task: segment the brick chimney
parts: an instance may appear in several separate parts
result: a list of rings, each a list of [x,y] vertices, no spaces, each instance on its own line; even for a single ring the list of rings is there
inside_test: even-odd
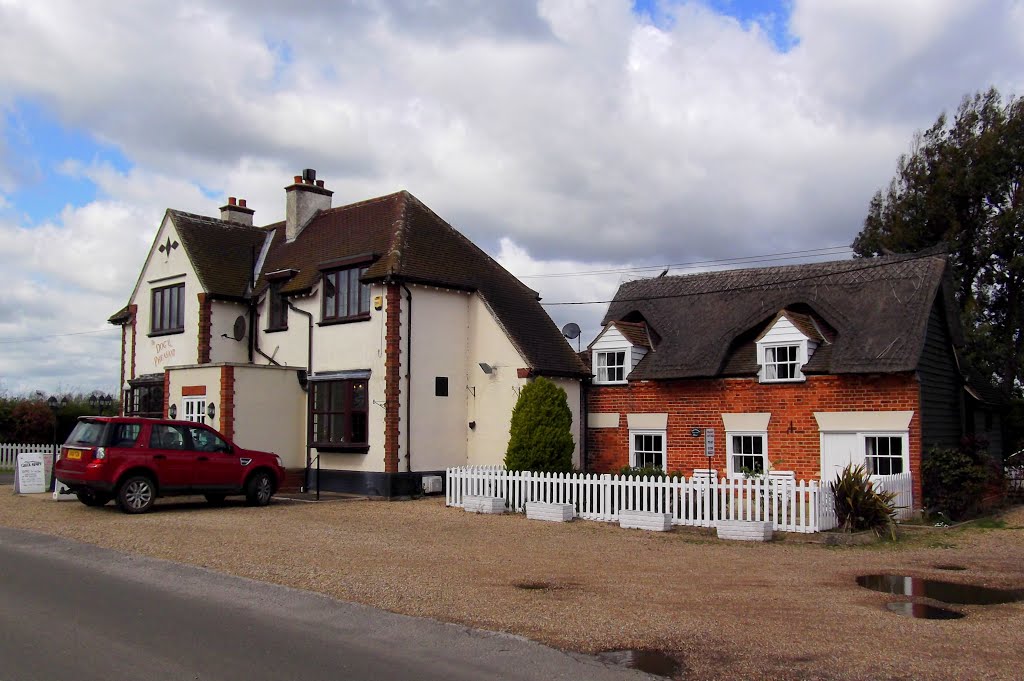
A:
[[[228,203],[220,208],[221,220],[231,222],[252,226],[253,220],[254,209],[248,208],[245,199],[236,199],[236,197],[228,197]]]
[[[324,188],[324,180],[316,180],[316,171],[312,169],[304,169],[301,175],[294,176],[294,183],[285,188],[287,200],[286,207],[286,242],[293,242],[301,232],[317,213],[331,208],[333,192]]]

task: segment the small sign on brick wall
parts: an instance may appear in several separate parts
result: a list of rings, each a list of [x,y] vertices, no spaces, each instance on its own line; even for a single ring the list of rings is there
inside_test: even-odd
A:
[[[715,432],[714,428],[708,428],[704,430],[705,438],[705,456],[713,459],[715,450]]]

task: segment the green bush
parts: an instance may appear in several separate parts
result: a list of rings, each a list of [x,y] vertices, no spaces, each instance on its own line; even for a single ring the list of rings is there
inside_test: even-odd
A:
[[[983,443],[972,439],[966,439],[959,449],[933,447],[926,451],[922,459],[922,477],[924,504],[929,513],[943,513],[953,520],[961,519],[976,510],[993,475],[991,463]]]
[[[893,504],[897,493],[876,490],[873,485],[864,467],[849,465],[837,474],[836,482],[829,483],[834,496],[834,506],[840,529],[847,532],[866,530],[874,530],[877,534],[886,531],[895,539],[895,520],[896,508]]]
[[[507,470],[547,472],[569,472],[573,470],[572,455],[575,445],[571,430],[572,418],[565,391],[546,378],[539,377],[523,387],[512,413],[510,428],[510,438],[504,462]]]

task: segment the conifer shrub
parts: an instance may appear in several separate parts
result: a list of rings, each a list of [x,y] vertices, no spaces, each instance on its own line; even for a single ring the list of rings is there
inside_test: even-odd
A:
[[[977,510],[987,485],[995,482],[990,459],[985,449],[985,443],[967,437],[958,448],[931,447],[922,458],[922,478],[925,508],[928,513],[942,513],[953,520],[962,519]]]
[[[543,377],[539,377],[522,388],[512,414],[510,428],[510,438],[504,461],[507,470],[546,472],[572,472],[572,454],[575,444],[572,434],[572,417],[565,390]]]

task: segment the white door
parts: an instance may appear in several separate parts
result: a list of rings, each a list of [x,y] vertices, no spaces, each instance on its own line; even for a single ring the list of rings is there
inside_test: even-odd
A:
[[[849,464],[860,465],[864,463],[864,453],[862,448],[860,436],[856,433],[822,433],[822,441],[821,464],[822,480],[828,482],[835,481],[837,474]]]

